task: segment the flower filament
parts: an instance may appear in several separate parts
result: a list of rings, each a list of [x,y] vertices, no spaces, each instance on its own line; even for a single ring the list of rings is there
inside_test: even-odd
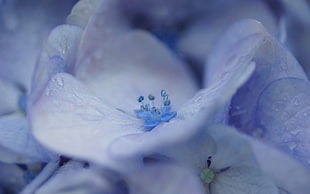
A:
[[[171,110],[171,105],[170,107],[171,102],[165,90],[161,90],[162,103],[160,108],[155,107],[154,100],[155,102],[155,96],[151,94],[148,95],[148,100],[151,102],[148,104],[144,104],[144,96],[139,96],[137,100],[137,101],[142,104],[140,105],[140,109],[135,110],[135,112],[138,118],[145,120],[144,124],[144,128],[148,131],[150,131],[151,130],[161,122],[168,122],[178,114],[174,111],[170,112]]]

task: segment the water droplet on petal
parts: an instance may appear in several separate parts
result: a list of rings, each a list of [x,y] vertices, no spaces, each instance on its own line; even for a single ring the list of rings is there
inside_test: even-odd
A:
[[[62,77],[56,77],[55,80],[56,82],[59,87],[63,87],[64,85],[64,81]]]
[[[287,64],[285,63],[281,63],[280,65],[283,70],[287,70],[288,68]]]
[[[50,96],[52,96],[52,92],[48,87],[45,92],[45,95],[49,97]]]
[[[294,151],[296,148],[298,146],[294,143],[293,143],[289,145],[289,149],[292,151]]]
[[[304,111],[303,115],[306,117],[310,116],[310,109],[308,109]]]
[[[294,136],[298,135],[301,131],[302,130],[292,130],[291,129],[290,134]]]

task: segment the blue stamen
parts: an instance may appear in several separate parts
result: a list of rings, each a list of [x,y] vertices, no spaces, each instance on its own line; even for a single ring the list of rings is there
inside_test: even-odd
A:
[[[168,95],[166,91],[165,90],[161,90],[162,104],[160,108],[155,107],[154,103],[155,97],[154,95],[150,94],[149,93],[148,98],[151,104],[143,104],[144,97],[143,96],[139,96],[138,98],[138,102],[141,103],[140,108],[141,109],[134,110],[134,111],[138,118],[145,120],[144,124],[145,130],[149,131],[151,130],[161,122],[168,122],[178,114],[174,111],[170,113],[171,107],[170,105],[171,103],[170,99],[168,99]]]

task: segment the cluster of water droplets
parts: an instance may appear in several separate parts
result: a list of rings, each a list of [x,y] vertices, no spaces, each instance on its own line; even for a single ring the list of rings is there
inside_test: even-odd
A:
[[[162,103],[161,104],[160,108],[156,107],[154,102],[155,100],[155,96],[151,94],[148,95],[148,99],[150,103],[144,103],[144,96],[139,96],[137,100],[141,105],[140,104],[140,109],[135,110],[135,112],[138,118],[145,120],[144,125],[145,129],[148,131],[152,129],[156,126],[161,122],[167,122],[176,116],[178,114],[174,111],[170,112],[171,110],[171,102],[166,91],[165,90],[161,90]]]

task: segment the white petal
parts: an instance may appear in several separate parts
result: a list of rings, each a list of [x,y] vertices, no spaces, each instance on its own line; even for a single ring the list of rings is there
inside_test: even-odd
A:
[[[81,79],[106,103],[110,105],[124,110],[130,114],[141,105],[136,100],[139,95],[145,96],[152,94],[159,99],[154,101],[157,106],[161,106],[160,90],[165,89],[169,95],[173,107],[177,107],[193,96],[197,89],[197,86],[193,76],[182,62],[177,58],[161,43],[148,33],[141,31],[134,31],[118,38],[107,41],[89,57],[91,63],[85,69],[80,71],[77,77]]]
[[[143,130],[143,124],[141,120],[124,113],[118,110],[105,105],[97,98],[90,93],[85,86],[68,74],[61,73],[54,76],[47,85],[44,91],[30,109],[32,127],[34,135],[40,142],[53,150],[69,156],[90,160],[113,166],[110,162],[110,158],[107,152],[107,147],[114,138],[131,133],[141,133]]]
[[[103,1],[104,0],[81,0],[77,2],[72,9],[71,12],[67,18],[67,23],[70,24],[77,25],[83,28],[85,27],[92,16],[95,12],[98,7]]]

